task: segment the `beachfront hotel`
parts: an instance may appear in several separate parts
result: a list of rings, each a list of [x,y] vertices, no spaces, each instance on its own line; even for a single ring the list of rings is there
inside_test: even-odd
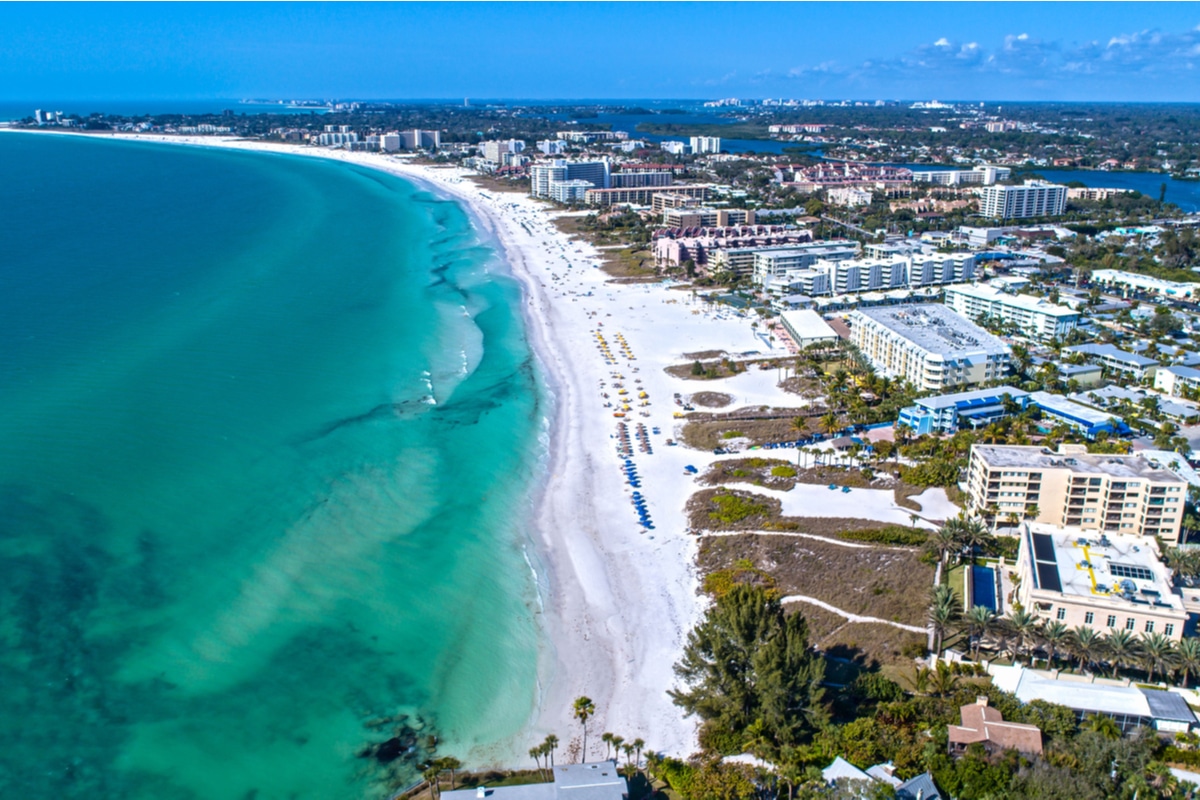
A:
[[[1145,538],[1159,536],[1170,544],[1178,543],[1188,484],[1183,478],[1136,455],[1089,454],[1085,445],[1061,445],[1057,451],[1037,446],[995,445],[972,445],[967,478],[967,511],[972,514],[995,513],[1002,518],[1011,515],[1045,525],[1073,527],[1088,532],[1109,532]]]
[[[1175,590],[1170,573],[1160,559],[1153,540],[1118,533],[1090,534],[1038,525],[1027,525],[1022,529],[1016,568],[1017,577],[1014,598],[1027,610],[1046,621],[1058,621],[1070,628],[1083,627],[1106,633],[1122,630],[1141,636],[1156,633],[1177,641],[1183,636],[1188,617],[1183,597]]]
[[[1064,337],[1077,327],[1081,316],[1079,312],[1037,297],[1007,293],[988,286],[974,285],[958,285],[946,287],[945,304],[971,320],[984,316],[994,318],[1019,327],[1021,332],[1041,341]]]
[[[1007,371],[1011,351],[1004,342],[940,303],[882,307],[856,310],[848,316],[852,342],[870,361],[879,372],[890,377],[907,379],[921,392],[968,386],[1002,378]]]

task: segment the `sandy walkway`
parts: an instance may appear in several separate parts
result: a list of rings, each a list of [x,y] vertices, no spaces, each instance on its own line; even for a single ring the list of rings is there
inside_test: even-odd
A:
[[[924,634],[929,631],[925,628],[904,624],[878,618],[853,614],[840,609],[818,599],[802,595],[789,595],[780,599],[782,603],[797,602],[807,603],[824,609],[840,616],[851,622],[881,624],[916,633]]]

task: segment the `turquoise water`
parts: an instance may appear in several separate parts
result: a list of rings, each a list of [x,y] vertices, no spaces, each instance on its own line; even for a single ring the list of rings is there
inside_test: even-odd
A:
[[[534,587],[523,549],[531,483],[539,470],[540,389],[519,313],[519,289],[458,207],[387,175],[319,160],[15,133],[0,136],[0,343],[0,790],[10,796],[72,798],[351,798],[375,796],[412,778],[411,764],[359,757],[364,750],[397,734],[442,737],[444,754],[501,741],[522,729],[537,699]]]

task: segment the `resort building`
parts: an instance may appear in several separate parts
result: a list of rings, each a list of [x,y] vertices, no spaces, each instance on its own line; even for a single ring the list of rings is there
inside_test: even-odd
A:
[[[959,285],[946,287],[945,303],[959,313],[971,319],[977,319],[982,316],[996,319],[1019,327],[1022,333],[1041,341],[1064,337],[1077,327],[1081,316],[1079,312],[1034,296],[1010,294],[988,286],[976,285]]]
[[[725,227],[755,224],[755,214],[754,210],[736,209],[720,209],[701,207],[685,207],[664,209],[662,221],[664,226],[671,228],[694,228]]]
[[[551,183],[578,180],[590,181],[593,188],[605,189],[610,186],[610,167],[608,161],[599,161],[585,162],[556,159],[551,162],[535,164],[530,167],[531,185],[531,192],[534,197],[551,197]]]
[[[1065,211],[1067,187],[1042,181],[1031,181],[1022,186],[999,185],[982,187],[980,198],[980,211],[983,216],[1001,219],[1025,218],[1062,215]]]
[[[886,291],[904,288],[918,289],[972,279],[974,272],[974,256],[962,253],[919,253],[860,258],[842,248],[830,255],[819,255],[815,248],[809,248],[802,257],[797,258],[781,252],[778,257],[764,255],[761,264],[756,260],[752,278],[759,286],[768,287],[775,278],[786,277],[788,285],[797,284],[797,290],[810,295]]]
[[[1113,719],[1124,734],[1145,726],[1164,733],[1186,733],[1197,724],[1197,720],[1183,696],[1174,692],[1138,686],[1124,686],[1089,682],[1085,679],[1055,678],[1048,674],[1018,666],[993,665],[989,669],[995,687],[1014,695],[1024,704],[1038,700],[1068,707],[1074,711],[1077,721],[1082,722],[1087,716],[1098,715]]]
[[[993,445],[972,445],[967,477],[968,511],[973,514],[1015,515],[1040,524],[1077,527],[1086,531],[1105,531],[1141,537],[1160,536],[1170,544],[1178,542],[1188,484],[1182,478],[1135,455],[1088,454],[1084,445],[1063,445],[1056,452],[1039,446]]]
[[[836,262],[855,258],[859,252],[859,243],[845,240],[819,240],[811,242],[783,247],[759,248],[749,251],[752,280],[756,285],[763,286],[771,279],[780,276],[789,271],[808,269],[819,260]],[[740,270],[733,270],[738,274],[746,274]]]
[[[1154,359],[1124,351],[1111,344],[1086,344],[1062,348],[1062,354],[1076,353],[1084,356],[1086,360],[1096,363],[1113,373],[1125,375],[1139,381],[1149,374],[1153,375],[1159,363]]]
[[[1200,370],[1184,366],[1161,367],[1155,371],[1154,382],[1154,388],[1174,397],[1181,396],[1185,388],[1192,391],[1200,390]]]
[[[590,181],[579,179],[560,181],[551,181],[549,189],[549,198],[557,202],[565,204],[580,203],[584,202],[588,191],[594,188]]]
[[[991,388],[921,398],[899,412],[897,423],[905,425],[916,435],[922,435],[938,433],[953,434],[963,427],[977,428],[985,426],[1009,415],[1005,407],[1006,403],[1015,403],[1018,413],[1029,405],[1029,393],[1010,386]]]
[[[836,342],[839,338],[837,334],[819,314],[811,310],[794,310],[780,313],[780,320],[785,331],[800,350],[814,344],[821,342]]]
[[[615,760],[553,766],[553,783],[538,783],[490,788],[482,787],[441,792],[440,796],[446,800],[628,800],[628,788],[625,778],[618,772]]]
[[[918,391],[939,391],[954,387],[983,383],[1001,378],[1007,371],[1011,351],[1004,342],[941,304],[919,304],[860,309],[850,313],[851,340],[882,374],[911,381]]]
[[[611,188],[631,188],[664,187],[673,185],[674,173],[668,170],[660,171],[624,171],[611,174],[610,179]]]
[[[1025,525],[1021,534],[1016,570],[1015,598],[1025,608],[1046,621],[1056,620],[1070,628],[1087,627],[1102,633],[1124,630],[1139,636],[1158,633],[1176,641],[1182,638],[1188,617],[1182,596],[1175,592],[1169,570],[1161,561],[1153,540],[1116,533],[1087,536],[1058,528]]]
[[[1042,755],[1043,749],[1042,733],[1038,726],[1005,721],[998,710],[989,706],[987,696],[982,696],[973,704],[960,707],[961,725],[947,725],[948,748],[951,755],[962,756],[971,744],[980,744],[989,756],[997,755],[1007,750],[1014,750],[1026,756]]]
[[[694,136],[690,138],[690,147],[692,155],[713,154],[721,153],[721,138],[717,137]]]
[[[596,188],[589,191],[586,197],[587,204],[592,205],[607,206],[624,204],[646,206],[651,204],[655,196],[661,193],[686,196],[702,200],[708,200],[712,186],[699,184],[689,185],[674,184],[669,186],[661,187],[619,188]]]
[[[1111,413],[1069,399],[1063,396],[1042,391],[1035,391],[1029,395],[1030,402],[1037,406],[1041,412],[1044,429],[1059,424],[1063,424],[1093,440],[1099,433],[1119,434],[1129,430],[1123,421]]]
[[[978,166],[968,170],[940,170],[914,171],[911,176],[914,183],[927,183],[940,186],[968,186],[991,185],[1009,179],[1011,175],[1011,169],[1007,167],[993,166]]]
[[[1067,200],[1078,199],[1092,201],[1103,201],[1114,197],[1118,197],[1132,193],[1135,190],[1114,188],[1086,187],[1070,187],[1067,191]]]
[[[1090,280],[1095,283],[1116,287],[1125,287],[1136,291],[1177,298],[1193,298],[1200,294],[1200,283],[1170,281],[1146,275],[1119,270],[1101,269],[1090,272]]]

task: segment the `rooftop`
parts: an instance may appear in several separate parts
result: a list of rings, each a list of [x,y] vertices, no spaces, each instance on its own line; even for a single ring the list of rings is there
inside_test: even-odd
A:
[[[1079,531],[1036,525],[1026,527],[1022,548],[1028,548],[1033,571],[1034,588],[1079,597],[1085,597],[1158,608],[1163,611],[1183,611],[1183,598],[1174,592],[1169,574],[1149,540],[1143,537],[1126,536],[1115,533],[1085,536]]]
[[[1015,400],[1026,397],[1029,393],[1020,389],[1008,386],[999,387],[988,388],[923,398],[915,400],[915,404],[927,408],[937,410],[953,407],[992,404],[1001,401],[1006,394]]]
[[[1005,305],[1022,308],[1057,317],[1079,317],[1079,312],[1067,307],[1052,303],[1042,298],[1034,297],[1029,295],[1011,294],[989,286],[964,284],[950,286],[946,288],[947,296],[955,293],[984,300],[1000,302]]]
[[[955,358],[982,353],[1009,352],[1009,347],[1000,339],[943,305],[939,304],[920,304],[860,309],[854,314],[873,321],[925,350],[949,358]]]
[[[953,744],[990,743],[1002,749],[1012,749],[1029,754],[1040,754],[1043,750],[1041,730],[1037,726],[1005,721],[1001,713],[988,705],[986,697],[981,697],[977,702],[960,708],[962,726],[948,725],[949,742]]]
[[[1032,671],[1019,666],[997,666],[990,667],[994,685],[1001,690],[1014,694],[1024,703],[1041,700],[1079,710],[1136,716],[1196,724],[1196,717],[1181,695],[1166,691],[1145,690],[1132,686],[1116,686],[1054,679],[1045,674]]]
[[[1080,452],[1059,453],[1039,446],[1005,445],[985,445],[977,444],[972,446],[972,456],[978,455],[988,466],[995,468],[1049,469],[1066,468],[1081,474],[1107,475],[1116,478],[1140,479],[1161,482],[1175,482],[1181,485],[1185,482],[1168,470],[1156,467],[1138,455],[1091,454]]]
[[[807,310],[785,311],[781,312],[780,316],[786,328],[802,339],[836,338],[837,334],[821,316],[813,310]]]
[[[1104,426],[1116,417],[1108,411],[1102,411],[1090,406],[1075,402],[1061,395],[1052,394],[1044,391],[1037,391],[1030,394],[1030,400],[1046,411],[1064,417],[1093,426]]]
[[[1158,364],[1157,360],[1124,351],[1111,344],[1085,344],[1062,348],[1064,353],[1078,352],[1087,355],[1102,356],[1111,358],[1118,361],[1144,367],[1153,366]]]
[[[615,762],[611,761],[555,766],[553,770],[554,782],[489,788],[466,789],[440,793],[446,800],[626,800],[628,793],[626,781],[617,771]]]

